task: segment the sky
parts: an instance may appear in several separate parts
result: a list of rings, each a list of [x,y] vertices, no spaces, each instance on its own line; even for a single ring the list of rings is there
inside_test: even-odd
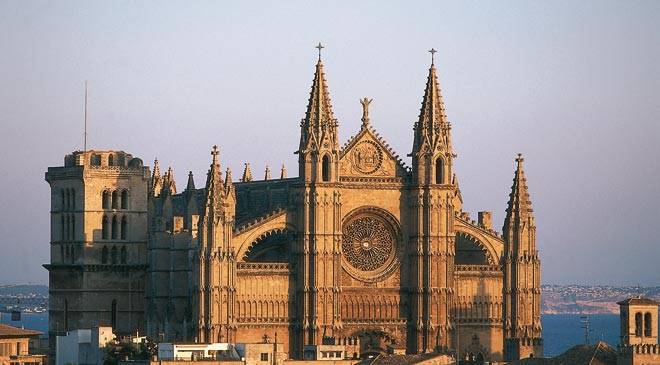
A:
[[[322,41],[326,75],[343,142],[360,129],[360,97],[374,98],[369,111],[372,124],[401,156],[409,154],[430,61],[428,49],[437,48],[436,63],[457,156],[455,165],[466,210],[475,218],[478,210],[493,210],[495,228],[500,232],[518,152],[522,153],[537,224],[537,243],[542,260],[542,282],[559,284],[660,285],[660,143],[660,1],[399,1],[322,2],[312,1],[191,1],[0,1],[0,283],[47,283],[48,275],[42,264],[49,262],[49,187],[43,178],[48,166],[62,166],[64,155],[83,147],[84,80],[89,82],[89,149],[122,149],[150,163],[157,156],[162,168],[172,165],[179,189],[184,189],[188,170],[193,171],[197,186],[203,186],[213,144],[220,146],[222,163],[239,175],[244,162],[250,162],[257,177],[268,163],[276,172],[284,162],[289,172],[295,172],[300,120],[304,115],[317,56],[315,45]]]

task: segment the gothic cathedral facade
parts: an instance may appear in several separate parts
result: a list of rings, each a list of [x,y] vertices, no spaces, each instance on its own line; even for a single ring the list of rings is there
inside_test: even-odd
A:
[[[263,179],[254,179],[247,163],[239,181],[233,181],[230,169],[222,172],[218,148],[214,147],[205,186],[197,189],[191,173],[185,190],[178,193],[171,168],[162,176],[156,160],[151,173],[140,160],[122,152],[106,151],[75,152],[65,158],[65,166],[49,168],[46,177],[52,188],[50,283],[51,287],[50,334],[97,324],[113,324],[119,332],[141,331],[161,341],[254,343],[266,335],[284,344],[291,358],[302,358],[305,346],[326,343],[352,343],[358,338],[361,355],[382,352],[389,345],[414,353],[449,351],[493,361],[543,355],[540,315],[540,261],[536,245],[535,223],[523,168],[523,158],[518,156],[502,234],[493,230],[490,212],[479,212],[477,222],[461,209],[463,200],[453,166],[456,157],[434,64],[430,67],[418,121],[414,125],[411,165],[407,166],[376,132],[369,118],[369,100],[364,98],[361,129],[341,146],[322,61],[318,60],[306,113],[301,122],[297,177],[287,177],[284,168],[278,178],[272,178],[268,169]]]

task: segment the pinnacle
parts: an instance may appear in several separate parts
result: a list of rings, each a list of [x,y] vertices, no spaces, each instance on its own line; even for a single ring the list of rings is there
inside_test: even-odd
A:
[[[432,63],[429,69],[425,90],[420,111],[419,118],[414,127],[415,133],[413,148],[413,154],[421,150],[423,145],[430,147],[434,147],[445,143],[447,148],[451,148],[449,136],[449,124],[445,112],[445,108],[440,89],[435,65]]]
[[[253,180],[249,163],[245,163],[245,166],[241,180],[241,182],[249,182]]]
[[[280,178],[283,179],[287,178],[287,172],[286,168],[284,164],[282,164]]]
[[[195,189],[195,187],[193,175],[192,171],[189,171],[188,178],[187,186],[186,189],[187,191],[191,191]]]
[[[267,165],[266,164],[265,171],[264,180],[270,180],[271,178],[271,171],[269,166]]]
[[[519,153],[515,161],[516,161],[516,168],[507,209],[507,215],[505,221],[505,230],[508,223],[512,223],[512,219],[532,216],[533,212],[532,205],[529,194],[523,167],[524,158]]]

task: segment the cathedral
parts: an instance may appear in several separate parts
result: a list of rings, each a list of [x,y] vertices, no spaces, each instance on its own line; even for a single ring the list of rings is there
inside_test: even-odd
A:
[[[455,151],[435,66],[431,61],[418,119],[414,124],[409,164],[403,161],[377,133],[369,116],[370,99],[360,99],[363,108],[360,129],[343,145],[339,139],[339,121],[335,118],[323,63],[319,55],[304,116],[299,126],[298,177],[288,177],[284,168],[274,178],[268,168],[262,179],[254,177],[248,163],[237,182],[229,169],[222,169],[219,148],[213,147],[204,187],[196,187],[191,172],[184,190],[178,191],[171,168],[162,174],[156,160],[151,171],[140,159],[122,151],[77,151],[65,157],[64,166],[49,168],[45,177],[51,188],[51,262],[45,265],[50,275],[50,339],[69,330],[110,324],[117,333],[144,333],[160,342],[241,343],[257,342],[266,336],[282,344],[291,359],[301,359],[309,346],[327,344],[358,346],[352,354],[359,357],[383,352],[389,347],[412,354],[434,352],[454,353],[482,361],[504,361],[543,355],[540,314],[540,261],[535,241],[536,227],[520,154],[517,159],[501,235],[493,229],[490,211],[479,212],[476,222],[462,208],[463,198],[454,169]],[[292,134],[298,125],[290,124]]]

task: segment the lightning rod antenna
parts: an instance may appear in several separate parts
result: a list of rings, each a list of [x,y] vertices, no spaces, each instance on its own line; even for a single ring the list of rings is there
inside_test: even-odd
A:
[[[86,79],[85,81],[85,87],[84,108],[84,151],[86,154],[87,150],[87,123],[88,103],[88,83]]]

